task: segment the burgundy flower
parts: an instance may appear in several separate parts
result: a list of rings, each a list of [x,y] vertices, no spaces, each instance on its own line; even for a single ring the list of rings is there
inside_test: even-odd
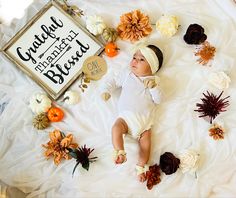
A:
[[[158,182],[159,184],[161,180],[160,177],[161,173],[160,172],[160,166],[156,165],[158,164],[153,164],[155,165],[149,167],[149,171],[146,173],[147,179],[147,183],[146,185],[149,190],[150,190],[154,187],[153,186],[158,184]]]
[[[98,157],[95,157],[89,158],[89,156],[93,151],[95,149],[86,148],[86,145],[83,146],[85,147],[81,147],[77,149],[68,149],[69,151],[69,155],[72,155],[70,156],[76,159],[76,164],[73,170],[72,175],[73,175],[75,170],[80,163],[81,163],[82,167],[87,170],[89,170],[89,166],[91,162],[95,162],[97,158]]]
[[[186,32],[186,33],[183,38],[186,43],[189,44],[200,44],[204,42],[207,38],[207,35],[204,34],[204,28],[201,26],[197,24],[193,24],[189,25],[189,26]]]
[[[160,160],[160,167],[163,172],[167,175],[169,175],[176,172],[179,167],[180,161],[179,159],[175,157],[172,153],[168,152],[165,152],[165,153],[161,155]]]
[[[210,122],[212,125],[212,121],[217,117],[215,116],[219,115],[221,111],[222,112],[226,111],[225,108],[229,106],[229,101],[224,101],[230,97],[231,96],[228,96],[222,99],[221,97],[223,93],[223,91],[221,92],[219,96],[212,94],[214,93],[209,93],[207,90],[207,94],[204,94],[203,92],[204,98],[201,98],[202,103],[198,103],[195,105],[199,108],[197,110],[193,110],[198,112],[202,114],[198,117],[204,117],[208,116],[210,118]]]

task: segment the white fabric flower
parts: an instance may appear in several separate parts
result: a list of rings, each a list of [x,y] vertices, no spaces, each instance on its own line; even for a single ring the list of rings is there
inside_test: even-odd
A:
[[[88,16],[86,22],[86,27],[89,31],[91,33],[96,36],[97,35],[102,34],[104,29],[106,28],[106,25],[103,20],[100,16],[92,15],[94,16]]]
[[[189,172],[190,174],[194,174],[196,171],[198,167],[199,159],[199,154],[195,151],[191,149],[187,150],[182,151],[180,155],[179,154],[180,164],[180,169],[181,169],[183,173]]]
[[[209,78],[209,82],[216,87],[221,90],[224,90],[228,88],[229,86],[229,84],[231,81],[228,75],[221,71],[222,72],[215,72],[211,74],[210,74]]]
[[[78,103],[80,98],[78,92],[74,91],[69,91],[65,92],[63,101],[67,104],[69,105],[73,105]]]
[[[162,35],[169,37],[173,36],[177,32],[179,24],[177,17],[172,15],[163,15],[156,23],[156,29],[159,30]]]
[[[36,94],[31,97],[29,102],[31,103],[29,105],[30,107],[33,112],[34,113],[39,114],[43,112],[47,112],[48,110],[51,106],[51,101],[47,96],[47,95],[40,93],[38,94]]]

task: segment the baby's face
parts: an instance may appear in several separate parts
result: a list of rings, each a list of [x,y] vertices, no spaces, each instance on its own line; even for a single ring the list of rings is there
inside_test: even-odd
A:
[[[133,56],[133,58],[130,63],[130,67],[132,72],[137,76],[147,76],[152,75],[151,69],[148,62],[147,62],[145,58],[141,53],[139,49]]]

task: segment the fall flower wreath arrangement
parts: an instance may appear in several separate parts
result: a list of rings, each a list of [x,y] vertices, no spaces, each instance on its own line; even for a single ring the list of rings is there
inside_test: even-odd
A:
[[[86,18],[86,27],[89,32],[103,41],[105,46],[105,54],[109,57],[113,57],[117,55],[119,50],[115,42],[117,38],[132,42],[132,43],[150,35],[153,29],[148,16],[139,10],[135,10],[124,14],[120,17],[120,21],[117,28],[108,27],[100,16],[93,15]],[[228,96],[222,97],[225,90],[229,87],[230,79],[228,75],[222,71],[214,72],[209,75],[209,83],[221,91],[220,95],[216,95],[210,91],[206,91],[201,99],[201,103],[197,103],[194,111],[200,113],[199,118],[205,118],[211,125],[209,128],[209,135],[215,140],[224,139],[225,129],[218,123],[213,123],[214,119],[229,106]],[[96,161],[97,157],[89,157],[94,150],[85,146],[80,146],[74,142],[74,138],[72,134],[66,134],[59,130],[53,130],[49,135],[49,141],[41,146],[46,149],[44,154],[47,159],[53,157],[55,165],[59,165],[62,159],[69,160],[73,158],[77,161],[71,175],[73,175],[77,166],[81,164],[84,169],[89,170],[90,163]],[[200,155],[196,150],[190,148],[180,152],[177,157],[170,152],[163,153],[160,157],[160,164],[151,165],[146,173],[147,179],[146,187],[150,190],[155,185],[161,182],[161,173],[168,175],[175,173],[179,168],[184,173],[189,173],[197,177],[197,171],[199,163]],[[53,105],[51,100],[44,94],[36,94],[30,98],[30,107],[36,115],[33,121],[33,126],[39,130],[47,128],[51,122],[59,122],[63,120],[64,116],[64,112],[60,107]],[[214,59],[216,48],[211,45],[207,40],[207,36],[203,27],[198,24],[190,24],[183,38],[186,44],[197,47],[194,55],[198,57],[197,63],[206,66],[211,66],[210,62]],[[164,37],[171,37],[176,34],[180,25],[177,17],[172,15],[162,15],[155,23],[156,30]],[[82,17],[84,12],[77,7],[68,5],[67,1],[64,0],[60,2],[63,9],[71,15]],[[78,92],[74,91],[67,91],[64,96],[63,102],[68,105],[77,104],[79,100]],[[89,84],[89,78],[83,82]],[[86,86],[81,84],[83,90]]]

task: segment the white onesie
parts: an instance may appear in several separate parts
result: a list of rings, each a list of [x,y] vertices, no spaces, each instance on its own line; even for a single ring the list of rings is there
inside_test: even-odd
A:
[[[155,76],[136,77],[130,70],[126,69],[112,79],[106,81],[101,91],[110,93],[117,88],[121,88],[121,94],[118,103],[118,107],[119,117],[125,120],[128,126],[128,133],[135,138],[139,139],[141,134],[146,130],[150,129],[153,124],[153,114],[155,110],[156,104],[160,104],[160,96],[161,94],[158,86],[151,89],[144,87],[143,80],[147,78],[155,78]]]

